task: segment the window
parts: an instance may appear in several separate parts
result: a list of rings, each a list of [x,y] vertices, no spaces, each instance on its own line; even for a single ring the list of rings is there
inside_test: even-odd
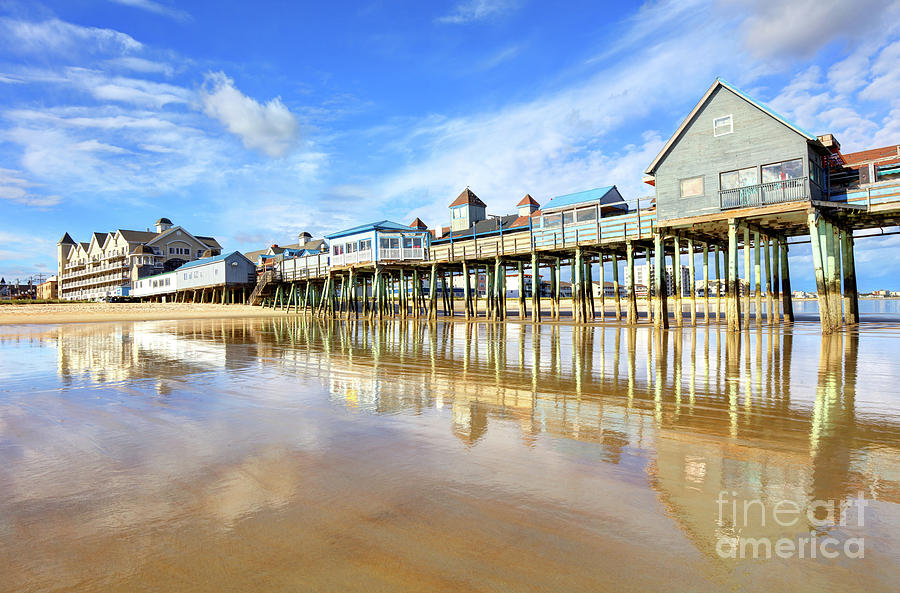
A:
[[[413,237],[412,242],[413,248],[422,248],[422,238],[420,237]]]
[[[681,179],[680,186],[681,197],[691,197],[700,196],[704,194],[703,181],[703,177],[701,176],[691,178]]]
[[[768,183],[803,177],[803,170],[802,159],[795,159],[793,160],[762,166],[762,183]]]
[[[352,253],[356,252],[357,247],[357,243],[353,242],[349,243],[346,243],[345,246],[346,253]]]
[[[400,245],[399,238],[397,237],[380,237],[380,247],[383,249],[398,249]]]
[[[597,216],[597,211],[596,207],[587,208],[576,210],[576,218],[577,222],[588,222],[596,220]]]
[[[758,183],[757,170],[756,166],[728,172],[720,173],[720,189],[723,190],[733,189],[755,185]]]
[[[543,224],[543,228],[555,228],[560,226],[561,220],[561,215],[557,213],[558,214],[550,214],[542,216]]]
[[[169,254],[174,254],[175,252],[175,248],[170,247],[169,250]]]
[[[413,248],[412,247],[412,238],[408,237],[404,237],[403,240],[403,247],[407,249]]]
[[[714,136],[716,137],[732,133],[733,131],[733,120],[732,115],[722,116],[713,120]]]
[[[452,210],[452,218],[456,219],[460,219],[465,217],[464,208],[464,206],[457,206],[459,207],[454,207]]]
[[[360,251],[364,251],[372,249],[371,248],[371,239],[360,240],[359,247]]]
[[[809,164],[809,168],[811,180],[815,183],[820,187],[824,187],[824,170],[822,166],[818,163],[810,159]]]
[[[568,211],[563,213],[563,225],[569,225],[573,223],[574,221],[574,211]]]

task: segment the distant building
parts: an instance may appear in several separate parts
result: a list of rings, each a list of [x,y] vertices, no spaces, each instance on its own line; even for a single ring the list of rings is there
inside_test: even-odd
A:
[[[643,295],[646,296],[646,286],[654,286],[655,273],[652,264],[645,264],[643,265],[635,265],[635,283],[644,287]],[[691,296],[689,267],[681,265],[681,276],[682,296]],[[667,296],[675,296],[675,289],[673,283],[672,266],[668,264],[665,268],[666,277],[665,279]],[[631,283],[630,272],[626,267],[624,284],[627,285]]]
[[[222,248],[213,237],[194,235],[180,226],[176,226],[167,218],[159,218],[154,225],[154,230],[140,231],[121,229],[111,232],[93,232],[90,242],[77,242],[66,232],[58,243],[58,291],[60,300],[96,300],[111,296],[123,296],[129,293],[133,281],[147,276],[173,270],[188,262],[210,255],[218,255]]]
[[[175,270],[141,278],[135,281],[131,296],[139,298],[173,296],[180,291],[216,288],[230,288],[255,283],[256,266],[240,252],[236,252],[203,258],[186,263]]]
[[[58,280],[56,276],[51,276],[44,282],[37,286],[37,299],[44,300],[54,300],[58,298]]]
[[[311,255],[328,252],[328,245],[325,239],[314,239],[310,232],[299,232],[297,243],[281,246],[274,244],[264,249],[244,253],[243,255],[258,265],[262,265],[264,260],[275,259],[278,255],[283,258],[300,257],[306,255]]]

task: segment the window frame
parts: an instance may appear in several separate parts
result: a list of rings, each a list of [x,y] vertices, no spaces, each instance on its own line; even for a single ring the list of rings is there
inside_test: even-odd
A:
[[[681,198],[687,198],[700,197],[705,195],[705,175],[698,175],[690,177],[679,179],[679,194]],[[684,194],[684,183],[687,181],[693,181],[699,179],[700,181],[700,189],[699,193],[689,194]]]
[[[733,114],[729,114],[714,118],[713,119],[713,129],[714,137],[718,137],[730,134],[734,132]],[[728,124],[729,124],[728,131],[717,131],[718,123],[723,120],[727,120]]]

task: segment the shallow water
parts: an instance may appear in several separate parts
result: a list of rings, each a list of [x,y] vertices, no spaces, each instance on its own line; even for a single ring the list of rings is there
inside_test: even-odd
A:
[[[650,328],[578,327],[557,325],[390,322],[377,324],[281,318],[0,327],[0,591],[771,591],[894,591],[900,574],[900,374],[895,363],[900,327],[874,324],[822,340],[814,323],[752,330],[731,338],[718,327],[653,332]],[[773,541],[834,538],[837,557],[722,557],[748,537]],[[860,495],[866,506],[849,508],[843,525],[813,501],[845,502]],[[803,516],[786,526],[773,521],[772,509],[795,504]],[[863,559],[842,546],[853,539],[864,544]]]

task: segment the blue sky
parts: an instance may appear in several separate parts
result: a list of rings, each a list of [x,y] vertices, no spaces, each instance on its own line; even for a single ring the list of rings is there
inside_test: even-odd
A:
[[[508,213],[527,191],[542,203],[555,195],[616,183],[627,198],[649,195],[653,189],[641,183],[641,172],[717,75],[732,82],[814,133],[835,133],[845,152],[900,142],[900,1],[740,0],[624,3],[500,0],[343,2],[122,0],[23,2],[0,0],[0,274],[8,279],[55,269],[56,242],[65,231],[85,242],[93,231],[148,227],[162,215],[196,233],[216,236],[226,248],[248,249],[292,241],[299,230],[320,234],[384,217],[406,223],[419,216],[432,227],[449,223],[447,205],[468,184],[488,205],[490,214]],[[858,241],[860,288],[899,287],[895,257],[900,241],[891,237]],[[812,288],[808,250],[798,246],[791,264],[795,287]]]

